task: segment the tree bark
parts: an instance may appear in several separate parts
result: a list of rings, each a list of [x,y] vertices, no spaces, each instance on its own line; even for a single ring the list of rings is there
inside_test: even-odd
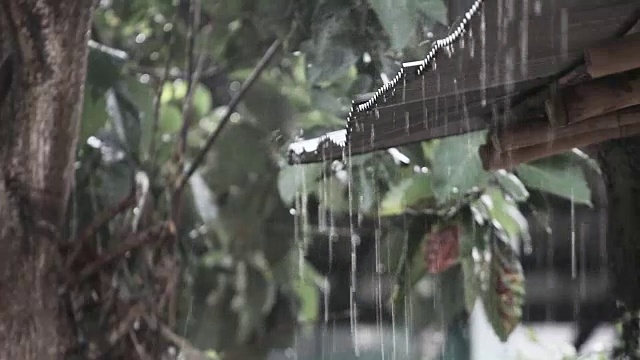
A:
[[[640,161],[640,137],[631,138],[608,141],[600,145],[598,155],[608,193],[607,199],[609,216],[607,249],[608,261],[613,276],[614,294],[620,305],[620,315],[622,319],[627,314],[631,314],[640,310]],[[639,348],[640,331],[637,317],[623,322],[623,345],[621,349],[625,356],[636,359],[638,355]]]
[[[3,0],[0,4],[0,61],[6,57],[2,70],[0,91],[0,359],[63,359],[72,342],[72,326],[57,293],[61,278],[58,244],[74,174],[75,154],[82,103],[91,16],[93,5],[90,0]]]

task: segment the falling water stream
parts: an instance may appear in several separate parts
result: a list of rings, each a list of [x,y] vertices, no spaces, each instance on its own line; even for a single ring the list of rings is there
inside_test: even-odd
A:
[[[479,70],[476,80],[480,80],[480,99],[483,107],[487,107],[487,89],[496,83],[502,83],[505,93],[513,93],[517,80],[528,77],[529,18],[533,15],[540,15],[542,4],[540,0],[522,0],[522,22],[518,24],[519,48],[508,47],[506,28],[512,27],[515,18],[512,0],[495,0],[500,2],[497,22],[499,42],[496,51],[500,54],[487,64],[487,21],[484,12],[480,12],[480,27],[479,42],[472,36],[459,44],[461,51],[466,51],[472,59],[479,52]],[[375,220],[374,225],[374,272],[371,276],[375,306],[375,331],[380,340],[380,357],[384,360],[389,358],[394,360],[411,353],[410,325],[413,319],[413,307],[410,282],[404,284],[404,304],[398,308],[395,302],[387,300],[384,281],[388,280],[383,276],[391,270],[383,266],[386,254],[386,264],[394,264],[389,244],[384,241],[387,234],[383,233],[378,189],[374,186],[373,192]],[[365,179],[375,185],[376,179],[374,172],[359,172],[360,181],[355,180],[351,143],[347,142],[342,155],[342,163],[346,171],[348,204],[350,253],[349,284],[349,315],[351,339],[356,358],[368,346],[360,339],[364,338],[365,326],[359,327],[358,297],[358,250],[361,239],[356,228],[360,227],[365,210],[365,202],[362,197],[365,192]],[[572,188],[570,203],[570,236],[571,278],[577,286],[573,305],[574,317],[579,316],[581,301],[586,298],[587,282],[587,254],[585,237],[588,231],[583,223],[577,224],[576,206]],[[472,127],[467,94],[459,89],[465,87],[466,77],[441,78],[436,72],[433,85],[438,93],[452,85],[455,104],[451,104],[451,98],[441,97],[435,99],[431,116],[438,116],[442,110],[444,129],[448,132],[450,107],[457,116],[462,115],[466,131],[470,131]],[[328,271],[331,275],[335,241],[339,238],[334,209],[328,202],[339,197],[334,186],[328,186],[332,175],[323,170],[318,186],[319,207],[318,212],[318,231],[322,234],[328,234]],[[300,171],[301,190],[297,194],[293,211],[296,216],[295,227],[295,240],[299,247],[298,256],[299,276],[304,276],[304,254],[310,239],[307,181],[305,171]],[[326,350],[324,344],[330,327],[330,284],[327,277],[323,291],[323,330],[322,359]],[[568,53],[567,46],[568,13],[564,8],[560,13],[560,30],[563,34],[559,43],[551,44],[560,47],[563,59]],[[433,304],[441,333],[447,333],[444,321],[445,305],[441,294],[437,290],[433,297]],[[420,81],[424,127],[428,128],[429,112],[426,100],[427,87],[424,71],[416,81]],[[539,253],[547,269],[553,269],[555,252],[549,233],[545,251]],[[411,113],[400,110],[398,114],[398,129],[404,127],[405,134],[411,134]],[[386,348],[385,306],[389,306],[391,318],[391,349]],[[499,115],[494,108],[494,121],[507,120],[509,107],[505,99],[504,107]],[[407,103],[407,77],[402,76],[400,87],[402,103]],[[408,237],[407,220],[405,216],[404,221],[404,256],[408,259],[411,254],[406,254]],[[371,146],[382,133],[374,131],[378,123],[371,124],[370,140]],[[553,304],[544,307],[546,319],[555,318]],[[367,108],[376,120],[380,120],[380,111],[375,103],[372,108]],[[451,57],[456,45],[448,44],[442,48]],[[545,280],[549,289],[557,286],[556,279],[549,277]],[[323,154],[322,169],[329,168],[328,160]],[[437,276],[433,288],[438,289],[443,286]],[[526,243],[524,254],[530,255],[531,243]],[[606,260],[605,245],[601,240],[602,258]],[[435,58],[427,66],[436,69]],[[408,266],[404,275],[409,279]],[[446,350],[442,346],[441,356]]]

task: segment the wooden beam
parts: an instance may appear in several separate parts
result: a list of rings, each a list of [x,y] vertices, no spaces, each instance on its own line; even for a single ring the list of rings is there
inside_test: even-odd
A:
[[[622,74],[617,74],[559,90],[555,96],[547,102],[546,108],[550,123],[560,126],[580,122],[598,116],[637,105],[640,105],[640,69]]]
[[[485,170],[491,171],[501,169],[511,169],[521,164],[568,151],[574,148],[579,148],[603,142],[609,140],[640,135],[640,106],[631,109],[601,116],[588,121],[588,126],[581,124],[572,125],[565,128],[553,128],[547,124],[545,130],[540,123],[515,129],[511,134],[516,136],[490,136],[488,142],[478,150]],[[519,145],[516,139],[526,139],[528,140]],[[497,137],[500,143],[499,147],[494,145]],[[542,131],[546,131],[546,138]],[[556,132],[561,129],[563,132]]]
[[[628,71],[634,69],[640,68],[640,33],[636,33],[625,37],[600,47],[593,48],[585,50],[585,60],[587,71],[594,79],[617,73]]]
[[[544,143],[555,141],[560,141],[564,138],[592,132],[604,131],[618,128],[622,126],[631,125],[640,122],[640,107],[634,107],[632,108],[591,118],[577,123],[573,123],[563,127],[555,127],[544,120],[537,120],[528,122],[517,126],[507,127],[493,133],[490,138],[493,143],[495,148],[500,149],[501,152],[514,150]]]

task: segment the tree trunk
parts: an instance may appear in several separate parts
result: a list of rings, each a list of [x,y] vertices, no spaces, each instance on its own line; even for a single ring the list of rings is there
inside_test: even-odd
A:
[[[609,211],[607,248],[608,252],[608,261],[614,277],[614,296],[620,302],[621,317],[625,313],[629,314],[640,310],[640,137],[608,141],[601,145],[598,154],[608,192],[608,207]],[[632,358],[636,358],[638,349],[640,334],[637,318],[623,322],[623,352]]]
[[[0,359],[63,359],[72,342],[72,327],[66,312],[59,299],[58,288],[62,280],[58,249],[65,210],[74,174],[75,151],[82,103],[91,16],[93,6],[90,0],[5,0],[0,3],[0,62],[6,58],[0,70]]]

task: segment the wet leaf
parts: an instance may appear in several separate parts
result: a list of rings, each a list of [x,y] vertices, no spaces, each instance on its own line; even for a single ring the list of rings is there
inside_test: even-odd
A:
[[[555,156],[518,166],[516,171],[519,177],[526,186],[567,199],[572,200],[576,203],[592,206],[591,199],[591,192],[585,178],[583,170],[580,165],[566,156]]]
[[[461,228],[460,253],[460,259],[463,275],[465,306],[468,313],[472,312],[478,297],[482,294],[481,274],[484,268],[484,263],[481,258],[474,257],[474,251],[479,252],[485,248],[484,237],[486,231],[486,227],[480,227],[475,224],[471,218],[463,220]]]
[[[321,187],[321,191],[326,191],[326,196],[322,196],[320,200],[321,204],[326,208],[338,212],[349,212],[348,184],[343,182],[334,176],[332,176],[327,179],[325,183],[320,185]]]
[[[424,243],[428,241],[429,233],[424,234],[426,230],[424,226],[423,220],[415,218],[410,224],[408,229],[406,230],[407,234],[406,244],[400,252],[400,258],[397,263],[395,268],[393,268],[396,276],[396,284],[392,298],[392,302],[401,303],[404,299],[406,295],[406,290],[413,287],[417,281],[421,279],[426,273],[426,266],[421,248],[424,247]]]
[[[353,198],[354,200],[355,211],[366,212],[370,212],[374,207],[376,200],[376,191],[374,179],[367,175],[364,166],[359,166],[358,169],[354,169],[354,179],[352,187]]]
[[[406,212],[407,208],[420,208],[419,204],[427,204],[432,203],[433,195],[430,176],[426,174],[416,174],[404,179],[397,185],[392,185],[391,189],[386,193],[381,203],[381,216],[387,216],[398,215]]]
[[[175,106],[170,104],[161,105],[160,114],[160,118],[158,123],[158,127],[161,133],[170,134],[175,133],[181,128],[182,124],[182,114],[180,110]]]
[[[103,94],[117,83],[122,74],[122,69],[127,60],[127,54],[120,50],[111,48],[93,41],[89,41],[89,53],[87,62],[87,77],[86,81],[88,85],[87,87],[90,93],[95,97],[99,94]]]
[[[268,146],[264,140],[264,133],[247,123],[238,123],[227,126],[218,139],[215,147],[210,156],[210,165],[207,171],[207,180],[213,188],[220,192],[225,190],[234,185],[239,186],[249,183],[254,175],[274,172],[274,166],[271,160]]]
[[[446,24],[447,20],[446,15],[446,7],[441,0],[369,0],[369,2],[376,13],[381,24],[388,34],[391,41],[391,47],[396,50],[402,50],[409,42],[412,36],[414,36],[418,21],[422,15],[439,22]]]
[[[139,117],[134,105],[129,102],[115,89],[111,89],[107,93],[106,99],[107,111],[114,129],[123,147],[129,154],[133,158],[136,160],[139,148],[141,131]]]
[[[214,194],[204,180],[200,172],[195,172],[193,176],[190,178],[189,182],[192,192],[194,204],[202,220],[207,223],[214,221],[218,216],[219,209],[215,201],[215,196]]]
[[[264,80],[255,83],[248,91],[242,103],[250,113],[252,117],[256,119],[256,127],[266,131],[271,131],[283,128],[293,117],[294,111],[290,102],[290,98],[283,94],[281,89],[285,84]],[[245,77],[241,77],[243,82]]]
[[[459,258],[460,246],[459,242],[460,240],[461,230],[458,224],[453,224],[442,227],[434,227],[425,243],[424,258],[428,272],[432,274],[437,274],[446,270],[458,262]]]
[[[474,260],[470,255],[461,259],[461,264],[463,272],[464,282],[464,288],[465,306],[468,313],[471,313],[477,301],[477,299],[481,292],[480,282],[478,278],[478,274],[476,272],[476,264]]]
[[[106,108],[106,102],[104,94],[101,94],[95,97],[91,95],[90,91],[85,91],[84,101],[83,105],[81,125],[81,130],[78,142],[80,145],[84,144],[89,137],[96,134],[104,125],[107,121],[109,117]]]
[[[571,158],[576,162],[583,164],[588,168],[598,174],[601,174],[601,169],[599,165],[595,159],[591,158],[585,153],[578,149],[574,148],[573,150],[565,154],[563,154]]]
[[[383,27],[386,31],[390,38],[392,48],[398,50],[402,50],[408,43],[412,34],[414,34],[416,25],[414,8],[412,7],[413,0],[369,0],[370,3]]]
[[[305,262],[302,272],[302,276],[296,276],[296,280],[294,282],[294,288],[300,302],[298,318],[303,322],[311,323],[317,320],[320,306],[319,300],[320,298],[320,291],[317,284],[322,280],[320,276],[315,269]]]
[[[513,174],[505,171],[506,170],[500,170],[494,173],[495,178],[502,189],[517,202],[522,202],[526,201],[529,197],[529,193],[525,186],[519,178]]]
[[[269,279],[269,274],[258,268],[253,264],[245,262],[239,262],[237,266],[235,288],[236,293],[232,301],[232,307],[237,312],[239,324],[238,325],[238,338],[241,343],[246,343],[252,335],[256,333],[261,334],[264,330],[264,319],[273,306],[275,302],[277,290],[274,282]]]
[[[492,245],[492,256],[490,266],[489,288],[483,293],[483,301],[488,318],[496,334],[502,341],[506,341],[509,336],[520,322],[522,317],[522,308],[524,301],[525,290],[524,285],[524,276],[522,268],[517,255],[510,245],[494,237]]]
[[[125,93],[129,102],[135,106],[140,120],[141,133],[140,144],[140,150],[147,151],[153,132],[153,125],[152,121],[154,108],[153,107],[153,101],[155,94],[152,88],[148,84],[144,84],[131,77],[129,77],[123,80],[123,84],[120,88],[121,93]]]
[[[508,237],[514,248],[518,248],[520,240],[529,241],[530,237],[528,223],[526,219],[513,200],[505,198],[504,194],[498,189],[490,186],[480,198],[481,205],[476,203],[474,206],[482,206],[487,210],[483,212],[488,216],[487,220],[490,220],[493,226],[500,231],[503,231]]]
[[[440,140],[433,151],[431,173],[433,181],[433,192],[438,200],[438,204],[443,204],[458,198],[475,187],[482,188],[487,184],[490,174],[484,171],[477,151],[479,146],[484,143],[485,139],[484,131],[446,138]]]
[[[193,95],[193,106],[197,113],[198,117],[202,117],[206,115],[210,110],[211,112],[212,104],[211,94],[209,89],[202,85],[198,84]]]
[[[416,1],[416,5],[417,9],[430,19],[434,21],[442,24],[447,25],[448,23],[447,13],[448,13],[446,5],[443,0],[422,0],[420,1]]]
[[[312,41],[303,46],[307,53],[307,79],[311,84],[324,85],[330,83],[344,75],[358,60],[358,55],[353,47],[349,42],[349,35],[353,28],[353,24],[348,9],[335,12],[328,16],[321,22],[313,26],[317,32]]]
[[[288,165],[280,169],[278,177],[278,188],[280,196],[284,204],[291,206],[293,203],[297,194],[306,190],[310,194],[317,192],[317,183],[322,174],[322,167],[318,164],[308,164],[306,165]]]

